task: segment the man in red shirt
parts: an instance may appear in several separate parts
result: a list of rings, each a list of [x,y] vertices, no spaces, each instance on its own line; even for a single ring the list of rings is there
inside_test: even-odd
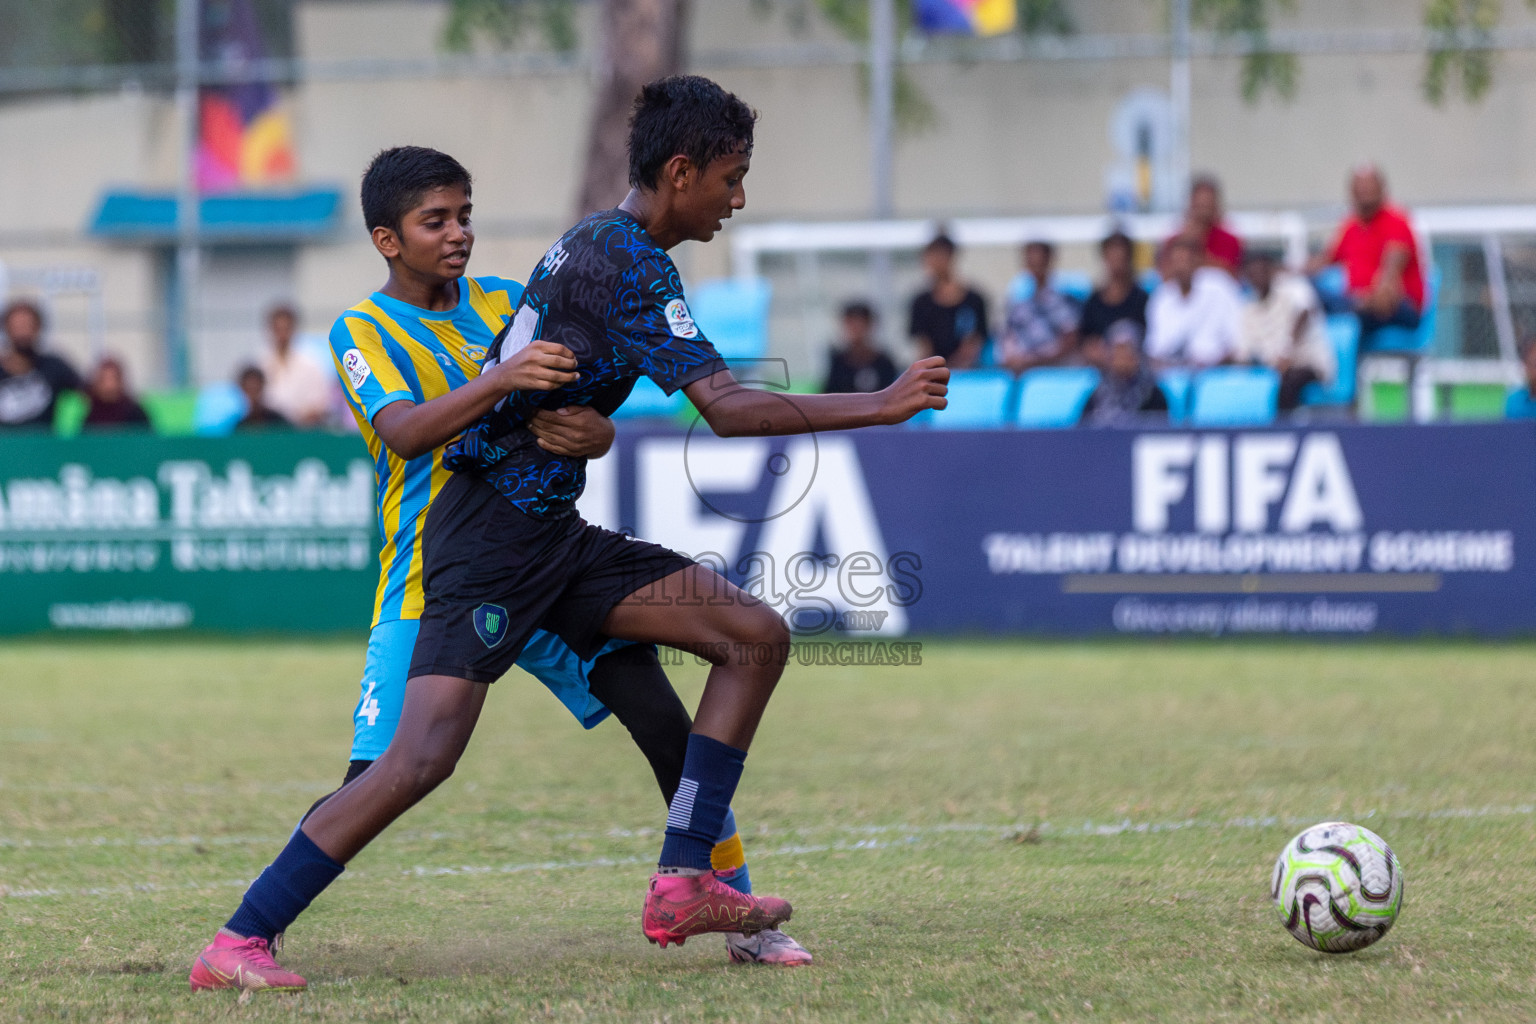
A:
[[[1418,247],[1406,213],[1387,202],[1385,180],[1378,167],[1364,164],[1351,174],[1350,189],[1354,213],[1343,222],[1332,245],[1308,264],[1313,273],[1331,264],[1343,264],[1349,301],[1361,321],[1363,343],[1375,331],[1388,326],[1417,329],[1422,315],[1426,294]]]
[[[1161,254],[1165,254],[1175,238],[1182,236],[1192,237],[1202,241],[1204,248],[1202,265],[1222,269],[1235,278],[1243,262],[1243,246],[1241,240],[1222,225],[1223,207],[1219,181],[1213,175],[1198,175],[1193,178],[1190,189],[1189,202],[1181,229],[1164,243]]]

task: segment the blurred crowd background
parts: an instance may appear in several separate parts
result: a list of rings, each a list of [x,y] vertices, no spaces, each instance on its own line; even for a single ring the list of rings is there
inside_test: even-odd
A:
[[[676,250],[701,325],[737,358],[770,360],[790,388],[875,388],[912,356],[936,350],[971,370],[950,424],[1049,426],[1156,418],[1242,424],[1284,416],[1436,419],[1526,415],[1535,405],[1521,358],[1536,327],[1536,141],[1522,112],[1536,95],[1536,10],[1487,0],[1117,0],[873,0],[57,0],[0,0],[0,280],[6,348],[0,359],[0,422],[73,430],[148,422],[164,434],[281,426],[348,430],[324,334],[337,314],[383,282],[354,199],[360,169],[379,148],[410,142],[450,151],[475,173],[477,243],[470,272],[521,278],[577,213],[617,201],[613,140],[636,82],[678,69],[711,75],[761,110],[747,205],[715,243]],[[673,415],[677,408],[650,395],[636,415]]]

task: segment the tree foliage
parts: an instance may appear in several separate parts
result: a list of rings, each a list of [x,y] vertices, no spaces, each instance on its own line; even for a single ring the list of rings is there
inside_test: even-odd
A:
[[[175,0],[0,0],[0,68],[39,68],[71,66],[167,64],[175,60]],[[250,0],[268,55],[283,57],[293,54],[292,12],[296,0]],[[232,0],[203,0],[201,16],[205,32],[228,14]]]
[[[1250,103],[1257,102],[1266,91],[1272,91],[1281,98],[1290,99],[1296,89],[1298,62],[1295,54],[1277,52],[1270,47],[1268,33],[1271,10],[1294,11],[1295,0],[1193,0],[1190,19],[1197,25],[1209,28],[1221,35],[1245,37],[1253,47],[1244,56],[1240,78],[1242,95]]]
[[[1424,21],[1426,28],[1438,33],[1443,41],[1433,46],[1428,54],[1423,85],[1426,97],[1435,104],[1443,103],[1452,82],[1458,82],[1468,100],[1478,100],[1487,92],[1492,80],[1492,53],[1489,49],[1467,47],[1466,42],[1486,44],[1502,13],[1500,0],[1429,0],[1425,10]],[[1461,41],[1461,45],[1448,41],[1453,39]]]
[[[1503,15],[1502,0],[1425,0],[1422,25],[1435,35],[1427,53],[1422,87],[1425,98],[1435,105],[1443,104],[1457,87],[1468,101],[1479,101],[1492,85],[1494,53],[1488,44]],[[1273,15],[1294,11],[1295,0],[1194,0],[1192,15],[1196,23],[1224,35],[1244,37],[1253,43],[1253,49],[1245,55],[1242,76],[1243,95],[1250,103],[1258,100],[1267,89],[1286,99],[1293,95],[1297,79],[1296,55],[1276,52],[1269,47],[1268,33]],[[1528,6],[1536,7],[1536,0],[1527,0]]]
[[[777,15],[785,18],[793,30],[804,32],[810,29],[813,19],[820,19],[851,41],[862,43],[869,39],[869,0],[752,0],[752,6],[761,15]],[[897,64],[894,101],[897,129],[905,133],[914,133],[933,127],[938,121],[937,113],[921,87]],[[1068,0],[1018,0],[1018,31],[1027,35],[1053,34],[1062,35],[1071,33],[1074,27],[1068,8]],[[898,37],[913,29],[912,0],[895,0]],[[867,94],[867,68],[862,82]]]
[[[1469,101],[1479,101],[1493,84],[1494,52],[1488,44],[1503,15],[1503,0],[1424,0],[1423,26],[1435,36],[1426,53],[1422,90],[1427,101],[1440,106],[1458,92]],[[1298,56],[1272,47],[1270,33],[1275,19],[1295,13],[1297,0],[1192,0],[1192,22],[1197,26],[1249,44],[1241,62],[1240,87],[1244,99],[1253,104],[1269,93],[1286,100],[1293,97],[1299,80]],[[538,31],[548,46],[566,53],[578,45],[572,0],[450,0],[450,14],[444,38],[450,49],[467,49],[475,35],[484,34],[503,46],[513,46],[531,31]],[[752,7],[761,14],[783,17],[796,31],[808,31],[815,20],[827,24],[847,39],[863,42],[869,35],[869,0],[752,0]],[[1027,35],[1068,34],[1074,30],[1071,5],[1095,0],[1018,0],[1018,31]],[[931,104],[909,75],[897,73],[897,124],[907,132],[931,126],[937,118]],[[898,27],[904,31],[912,26],[912,0],[896,0]],[[55,0],[83,8],[112,7],[115,0]],[[0,16],[7,5],[28,6],[16,0],[0,0]],[[1527,5],[1536,8],[1536,0],[1526,0]]]
[[[469,50],[476,36],[482,34],[504,49],[516,46],[532,31],[536,31],[550,48],[562,53],[574,52],[579,43],[572,0],[451,0],[448,18],[444,27],[443,42],[448,49],[458,51]]]

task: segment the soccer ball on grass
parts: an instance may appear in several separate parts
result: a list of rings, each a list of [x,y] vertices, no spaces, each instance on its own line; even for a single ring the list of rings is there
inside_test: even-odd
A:
[[[1306,829],[1288,843],[1275,863],[1271,892],[1287,929],[1300,943],[1327,953],[1352,952],[1373,944],[1391,928],[1400,910],[1403,897],[1403,872],[1397,857],[1378,835],[1360,826],[1341,822],[1325,822]]]

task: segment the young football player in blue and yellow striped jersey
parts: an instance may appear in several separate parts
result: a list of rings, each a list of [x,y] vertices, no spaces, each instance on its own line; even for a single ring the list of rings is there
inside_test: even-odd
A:
[[[339,317],[331,332],[332,353],[350,405],[375,462],[379,524],[384,543],[360,698],[354,715],[354,742],[344,786],[360,776],[387,748],[396,730],[423,607],[421,529],[431,502],[451,474],[442,464],[443,447],[514,391],[550,390],[574,379],[575,358],[559,344],[537,343],[483,373],[479,369],[488,347],[511,319],[523,292],[520,284],[501,278],[464,276],[473,243],[469,174],[456,160],[435,150],[404,146],[379,153],[363,177],[362,206],[375,246],[390,266],[387,285]],[[660,666],[653,647],[612,640],[590,660],[582,660],[554,635],[540,632],[516,662],[543,682],[588,729],[614,713],[646,756],[669,804],[680,782],[692,722]],[[250,911],[248,901],[197,960],[191,976],[192,988],[293,989],[304,987],[303,979],[276,966],[268,949],[276,929]],[[576,458],[600,457],[612,443],[613,427],[607,418],[584,406],[541,412],[529,426],[547,451]],[[749,935],[727,934],[727,950],[734,963],[809,963],[811,955],[780,930]],[[727,882],[749,893],[750,881],[734,820],[728,818],[715,849],[715,866]]]

